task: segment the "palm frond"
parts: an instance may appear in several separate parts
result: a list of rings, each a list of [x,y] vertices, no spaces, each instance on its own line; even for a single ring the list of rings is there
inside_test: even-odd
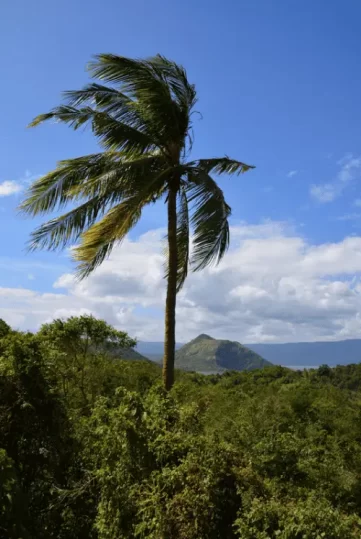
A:
[[[44,199],[40,201],[39,190],[34,190],[36,184],[30,189],[34,192],[23,204],[23,211],[39,213],[39,206],[40,202],[48,208],[50,203],[54,205],[54,200],[57,195],[63,198],[65,202],[85,199],[89,199],[73,210],[44,224],[33,232],[29,248],[31,250],[42,248],[53,250],[64,247],[73,241],[77,240],[83,231],[93,225],[98,217],[104,214],[109,207],[132,195],[138,188],[139,178],[153,177],[164,169],[164,159],[158,155],[142,156],[136,159],[118,161],[122,154],[111,154],[111,159],[106,153],[101,155],[102,159],[98,156],[88,156],[65,161],[60,164],[62,169],[66,168],[68,174],[79,174],[78,181],[70,183],[66,181],[62,194],[59,185],[53,185],[53,194],[48,187],[44,193]],[[44,187],[40,180],[40,188]],[[118,159],[113,160],[114,156]]]
[[[177,283],[177,293],[182,287],[188,274],[189,258],[189,219],[188,202],[186,192],[184,188],[181,188],[178,195],[177,227],[177,241],[178,255],[177,260],[178,260]]]
[[[130,197],[113,208],[98,222],[92,226],[82,234],[80,245],[75,248],[73,252],[74,260],[79,262],[77,274],[80,279],[82,279],[89,275],[94,269],[100,265],[111,252],[115,244],[121,242],[129,231],[137,222],[141,215],[141,210],[144,204],[140,204],[139,197]]]
[[[178,265],[177,270],[177,292],[179,292],[183,285],[188,274],[189,260],[189,219],[188,202],[185,188],[182,185],[177,197],[177,261]],[[165,268],[165,278],[167,279],[169,275],[168,252],[168,248],[167,241],[164,241],[163,255],[165,260],[164,266]],[[166,235],[164,240],[168,240]]]
[[[93,76],[108,82],[121,84],[120,90],[129,96],[135,103],[136,110],[148,125],[152,125],[152,130],[158,131],[165,145],[172,141],[182,145],[185,134],[183,126],[188,125],[188,110],[181,109],[179,100],[173,99],[176,89],[179,95],[182,83],[179,78],[177,90],[175,69],[173,72],[173,90],[167,80],[170,70],[170,63],[166,64],[161,56],[145,60],[135,60],[111,54],[102,54],[95,57],[95,61],[89,64],[89,70]]]
[[[194,246],[192,255],[191,264],[193,271],[197,271],[206,267],[214,262],[218,263],[225,253],[229,245],[229,228],[228,219],[231,213],[231,209],[225,201],[223,193],[217,184],[207,173],[199,169],[188,174],[189,182],[187,186],[188,198],[189,203],[194,202],[194,206],[191,221],[194,229],[193,246]]]
[[[86,277],[100,265],[111,252],[115,245],[121,243],[129,231],[133,228],[140,218],[142,211],[145,206],[161,197],[166,187],[164,181],[170,171],[166,169],[159,174],[156,174],[152,179],[145,176],[139,176],[138,181],[133,187],[132,193],[118,205],[108,211],[102,219],[93,225],[80,236],[81,242],[74,250],[74,259],[79,263],[77,272],[78,278],[82,279]]]
[[[115,170],[118,165],[119,154],[115,154],[108,152],[95,154],[73,159],[61,161],[57,168],[34,182],[28,190],[24,200],[20,206],[20,211],[33,216],[49,212],[57,208],[60,208],[73,199],[74,195],[72,191],[75,187],[82,185],[91,179],[98,178],[102,175]]]
[[[181,112],[178,123],[180,134],[185,137],[190,126],[190,116],[193,108],[197,101],[196,95],[195,86],[189,83],[185,69],[179,65],[158,54],[154,57],[148,60],[149,64],[157,71],[161,73],[161,75],[166,81],[171,91],[172,99],[176,101]]]
[[[97,83],[91,83],[84,87],[83,89],[74,91],[65,91],[63,94],[69,105],[77,107],[85,103],[92,103],[100,107],[105,107],[115,102],[122,104],[130,105],[132,101],[128,96],[116,89],[108,86],[101,85]]]
[[[99,197],[98,195],[87,201],[73,210],[66,213],[43,224],[32,233],[29,245],[29,250],[32,251],[40,249],[54,250],[61,249],[78,240],[83,231],[93,225],[99,216],[103,215],[106,210],[109,203],[114,203],[117,198],[114,192],[110,192],[108,196]]]
[[[114,119],[111,115],[101,112],[94,112],[92,120],[92,129],[94,134],[98,137],[99,141],[106,149],[114,151],[120,151],[139,154],[143,154],[156,149],[157,145],[152,137],[146,133],[132,126]]]
[[[54,108],[48,113],[40,114],[30,123],[28,127],[34,127],[48,120],[53,119],[68,124],[75,130],[89,121],[92,117],[94,111],[89,107],[85,107],[78,109],[69,105],[61,105]]]
[[[118,153],[104,152],[104,153],[88,155],[81,157],[60,161],[57,168],[34,182],[28,190],[24,199],[19,208],[21,212],[33,216],[50,212],[57,208],[59,209],[75,198],[76,189],[84,188],[90,181],[97,181],[99,185],[105,185],[109,179],[106,175],[118,171],[120,154]]]
[[[95,111],[105,113],[118,122],[125,124],[151,136],[157,142],[157,133],[152,130],[152,126],[144,120],[137,110],[137,103],[133,101],[130,97],[116,89],[111,87],[101,85],[96,83],[92,83],[80,90],[72,91],[67,91],[63,94],[69,106],[78,107],[84,104],[95,105]]]
[[[139,177],[153,178],[155,174],[160,174],[166,166],[165,160],[161,154],[157,153],[152,153],[138,156],[126,153],[117,153],[119,160],[113,170],[106,171],[98,176],[89,179],[74,186],[69,193],[73,198],[92,197],[96,195],[100,196],[111,189],[125,196],[129,196],[137,186]]]
[[[50,119],[55,119],[60,122],[66,123],[75,130],[89,122],[95,135],[96,135],[103,146],[119,151],[126,151],[140,153],[145,153],[151,149],[156,149],[156,144],[152,137],[143,131],[132,125],[117,120],[105,112],[96,110],[88,106],[80,108],[73,107],[69,105],[63,105],[53,109],[51,112],[39,115],[28,126],[33,127],[41,123]]]
[[[195,167],[201,169],[208,174],[213,172],[217,174],[240,174],[245,172],[255,167],[236,160],[231,159],[226,156],[222,158],[201,159],[188,163],[189,166]]]

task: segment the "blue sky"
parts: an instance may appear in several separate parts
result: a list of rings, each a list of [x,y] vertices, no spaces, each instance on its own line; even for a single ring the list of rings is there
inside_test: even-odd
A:
[[[267,0],[240,1],[188,0],[168,2],[164,0],[120,2],[114,0],[63,2],[5,0],[0,19],[3,82],[0,86],[1,113],[0,132],[0,224],[1,228],[0,287],[8,289],[28,289],[40,294],[53,292],[53,283],[70,267],[66,254],[38,253],[25,256],[24,245],[35,223],[19,217],[15,210],[22,193],[7,194],[53,168],[57,160],[94,152],[96,146],[91,134],[49,124],[30,130],[25,127],[32,118],[58,104],[62,90],[78,88],[88,81],[84,66],[94,53],[111,52],[133,57],[142,57],[160,53],[185,65],[190,80],[196,84],[199,97],[197,108],[203,116],[195,120],[194,156],[227,155],[256,165],[257,169],[237,179],[222,178],[221,184],[233,210],[232,223],[260,226],[265,221],[287,223],[298,237],[314,248],[361,235],[361,209],[357,201],[361,196],[361,109],[360,102],[361,90],[359,25],[361,6],[358,1],[336,2],[303,0],[271,2]],[[132,236],[133,241],[140,235],[164,225],[164,208],[157,207],[146,214]]]

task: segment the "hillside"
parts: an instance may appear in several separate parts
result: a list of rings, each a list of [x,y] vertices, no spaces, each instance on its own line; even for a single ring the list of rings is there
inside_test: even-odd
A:
[[[132,348],[122,348],[117,351],[117,357],[120,356],[118,357],[122,359],[139,360],[148,360],[148,358],[144,356],[134,349]]]
[[[327,364],[331,366],[351,364],[361,362],[361,339],[350,339],[341,341],[317,342],[279,343],[274,344],[266,343],[245,344],[244,346],[272,363],[289,367],[301,367],[316,368],[323,364]],[[145,342],[139,341],[135,349],[141,354],[155,361],[159,361],[163,358],[164,342]],[[179,349],[185,344],[177,343],[176,348]]]
[[[226,340],[218,340],[204,334],[202,334],[179,349],[176,353],[176,359],[175,363],[177,368],[181,369],[207,373],[223,372],[226,370],[235,370],[239,371],[252,370],[272,365],[271,364],[256,353],[237,342]]]
[[[149,358],[144,356],[135,349],[133,348],[123,348],[117,347],[115,348],[107,349],[106,352],[109,356],[120,359],[134,360],[138,360],[149,361]]]

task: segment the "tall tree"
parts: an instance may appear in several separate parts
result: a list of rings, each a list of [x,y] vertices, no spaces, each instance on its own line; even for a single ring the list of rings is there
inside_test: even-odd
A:
[[[58,162],[57,168],[33,183],[21,205],[22,211],[32,216],[48,213],[72,203],[75,208],[45,223],[33,232],[30,244],[31,249],[45,248],[53,250],[78,241],[72,255],[78,264],[78,277],[84,278],[100,265],[113,249],[137,223],[145,206],[164,198],[168,208],[167,289],[165,319],[165,343],[163,373],[165,388],[171,388],[174,377],[176,295],[183,285],[189,268],[195,271],[221,259],[229,245],[229,231],[228,218],[231,212],[222,191],[210,174],[239,174],[253,167],[227,157],[204,159],[188,160],[192,144],[192,114],[196,100],[195,86],[189,83],[184,68],[159,55],[145,60],[136,60],[110,54],[100,54],[87,66],[92,77],[109,84],[91,83],[80,90],[64,92],[65,102],[48,113],[39,115],[30,125],[35,126],[51,118],[65,123],[75,129],[88,124],[102,147],[103,152]],[[190,228],[193,232],[193,248],[190,254]]]

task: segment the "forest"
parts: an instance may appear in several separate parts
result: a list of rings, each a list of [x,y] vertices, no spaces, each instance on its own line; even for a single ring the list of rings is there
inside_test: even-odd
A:
[[[176,370],[174,387],[167,392],[162,383],[161,368],[151,361],[122,359],[122,350],[132,349],[136,343],[130,336],[91,316],[86,315],[46,323],[34,334],[12,330],[3,320],[0,325],[0,539],[112,539],[125,538],[190,539],[243,538],[248,539],[359,538],[361,534],[361,365],[330,367],[326,365],[314,370],[297,371],[275,366],[249,372],[229,371],[221,375],[204,375]]]

